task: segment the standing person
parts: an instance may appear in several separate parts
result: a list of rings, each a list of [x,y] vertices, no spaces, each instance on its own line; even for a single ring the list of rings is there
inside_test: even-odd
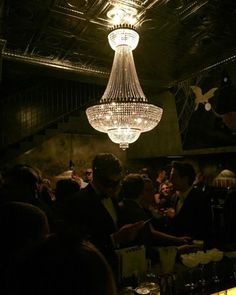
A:
[[[170,179],[177,194],[178,198],[175,205],[175,212],[171,211],[170,213],[167,209],[166,214],[171,217],[171,233],[177,235],[189,235],[197,239],[205,240],[209,238],[211,231],[211,206],[209,200],[204,193],[193,187],[193,183],[195,179],[195,172],[193,167],[190,163],[180,162],[177,161],[172,163],[172,167],[171,172]]]
[[[0,204],[0,230],[1,234],[0,255],[0,294],[16,294],[14,293],[8,293],[8,284],[9,272],[15,268],[17,260],[21,259],[36,244],[44,240],[50,233],[47,216],[43,211],[36,206],[28,203],[11,201]]]
[[[170,235],[160,231],[155,228],[155,222],[153,225],[153,216],[150,209],[143,207],[143,200],[148,197],[150,200],[153,195],[153,190],[150,190],[151,186],[149,185],[152,184],[151,179],[144,177],[139,174],[133,174],[131,173],[126,176],[123,181],[122,187],[123,199],[120,204],[121,212],[121,222],[124,224],[136,222],[140,220],[148,221],[145,226],[140,231],[137,238],[140,239],[141,237],[141,243],[147,245],[158,245],[162,244],[167,245],[177,245],[186,244],[192,239],[189,237],[178,237]]]
[[[45,212],[47,216],[49,224],[50,230],[53,231],[55,227],[53,214],[52,209],[40,196],[41,192],[40,190],[42,182],[41,172],[36,168],[28,165],[20,164],[16,165],[7,171],[4,178],[4,185],[3,189],[1,193],[1,198],[0,202],[9,202],[13,201],[20,202],[29,203],[38,207]]]
[[[157,172],[155,182],[155,186],[156,192],[159,192],[160,186],[167,178],[167,173],[165,169],[161,168],[157,170]]]
[[[69,227],[81,232],[82,231],[88,238],[103,254],[111,265],[115,270],[117,266],[115,255],[114,248],[121,245],[125,245],[134,240],[139,230],[143,227],[144,223],[143,221],[138,222],[124,226],[119,229],[119,208],[117,204],[116,197],[119,191],[121,178],[122,178],[122,167],[119,159],[112,154],[108,153],[103,153],[95,156],[92,164],[93,174],[93,180],[82,190],[75,194],[73,199],[69,204],[65,218],[66,223]]]

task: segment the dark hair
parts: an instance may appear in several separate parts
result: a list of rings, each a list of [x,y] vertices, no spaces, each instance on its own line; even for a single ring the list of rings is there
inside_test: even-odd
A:
[[[137,199],[140,195],[142,192],[144,188],[144,178],[139,174],[129,174],[124,178],[122,186],[122,195],[124,198],[131,199]]]
[[[0,205],[0,228],[2,241],[1,242],[1,247],[8,251],[16,251],[20,250],[28,244],[35,241],[42,239],[45,235],[49,233],[48,221],[46,216],[44,212],[39,208],[33,205],[27,203],[21,202],[6,202]]]
[[[97,155],[96,155],[94,159],[92,164],[93,174],[94,178],[106,175],[110,175],[119,174],[122,172],[122,168],[120,160],[114,155],[110,153],[101,153]]]
[[[81,241],[78,237],[67,235],[53,235],[29,252],[15,267],[9,277],[9,283],[12,293],[17,295],[26,294],[24,295],[37,294],[50,294],[54,295],[59,294],[78,294],[89,295],[93,294],[104,295],[116,294],[116,290],[112,272],[104,258],[101,254],[92,244]]]
[[[34,190],[37,186],[37,184],[41,182],[41,172],[37,169],[28,165],[21,165],[21,164],[15,166],[8,171],[5,176],[5,182],[6,186],[10,186],[14,185],[15,186],[19,185],[23,186],[26,185],[31,186]]]
[[[160,168],[156,169],[156,177],[158,177],[160,173],[164,172],[162,171],[166,172],[167,171],[166,168],[162,167],[158,167]]]
[[[152,180],[148,175],[144,174],[140,174],[142,178],[144,181],[145,182],[154,182]]]
[[[68,199],[75,193],[79,190],[80,190],[80,186],[75,180],[71,179],[62,179],[57,181],[56,186],[55,193],[56,201],[62,202]]]
[[[181,177],[187,176],[188,178],[188,184],[191,185],[192,185],[195,179],[196,175],[195,171],[193,167],[190,163],[177,161],[173,161],[175,162],[172,162],[172,168],[176,169]]]

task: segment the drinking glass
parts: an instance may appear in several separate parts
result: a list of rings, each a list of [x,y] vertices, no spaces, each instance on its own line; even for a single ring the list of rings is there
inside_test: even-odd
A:
[[[158,248],[160,260],[161,270],[162,273],[169,273],[173,272],[174,267],[176,258],[177,250],[177,248],[173,246],[168,246],[166,247],[162,247]]]
[[[151,295],[160,295],[160,289],[159,285],[155,282],[144,282],[140,284],[139,287],[144,288],[149,290],[150,294]]]
[[[189,290],[189,291],[193,291],[197,286],[196,282],[193,277],[194,271],[194,269],[198,264],[199,263],[197,259],[196,260],[196,255],[194,255],[195,253],[191,254],[187,254],[181,255],[182,261],[183,264],[189,268],[188,275],[189,273],[188,281],[185,285],[185,288]]]
[[[206,252],[210,255],[210,256],[212,263],[213,261],[212,266],[212,281],[217,284],[218,283],[220,282],[220,279],[218,275],[217,266],[218,262],[222,260],[223,256],[223,252],[217,249],[213,249]]]
[[[205,287],[207,283],[206,279],[205,278],[205,265],[209,263],[211,261],[211,257],[206,253],[202,252],[204,251],[199,251],[198,254],[199,263],[200,273],[200,277],[199,282],[202,287]]]

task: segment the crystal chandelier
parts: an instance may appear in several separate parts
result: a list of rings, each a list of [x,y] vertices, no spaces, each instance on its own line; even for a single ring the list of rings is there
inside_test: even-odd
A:
[[[135,142],[139,137],[141,133],[149,131],[156,127],[160,120],[163,112],[162,108],[156,106],[148,103],[140,85],[136,71],[132,52],[138,44],[139,40],[139,35],[132,25],[123,25],[117,27],[110,32],[108,36],[108,40],[111,47],[115,52],[113,63],[108,83],[105,91],[101,99],[99,104],[87,108],[86,113],[90,125],[95,129],[101,132],[107,133],[110,139],[115,143],[119,144],[120,148],[125,149],[129,147],[129,144]]]

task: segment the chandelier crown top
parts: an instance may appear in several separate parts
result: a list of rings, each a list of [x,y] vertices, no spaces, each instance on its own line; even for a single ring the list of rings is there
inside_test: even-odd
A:
[[[135,25],[127,24],[119,24],[115,25],[111,26],[113,27],[109,27],[108,31],[110,32],[115,30],[118,29],[130,29],[136,31],[138,31],[137,27]]]

